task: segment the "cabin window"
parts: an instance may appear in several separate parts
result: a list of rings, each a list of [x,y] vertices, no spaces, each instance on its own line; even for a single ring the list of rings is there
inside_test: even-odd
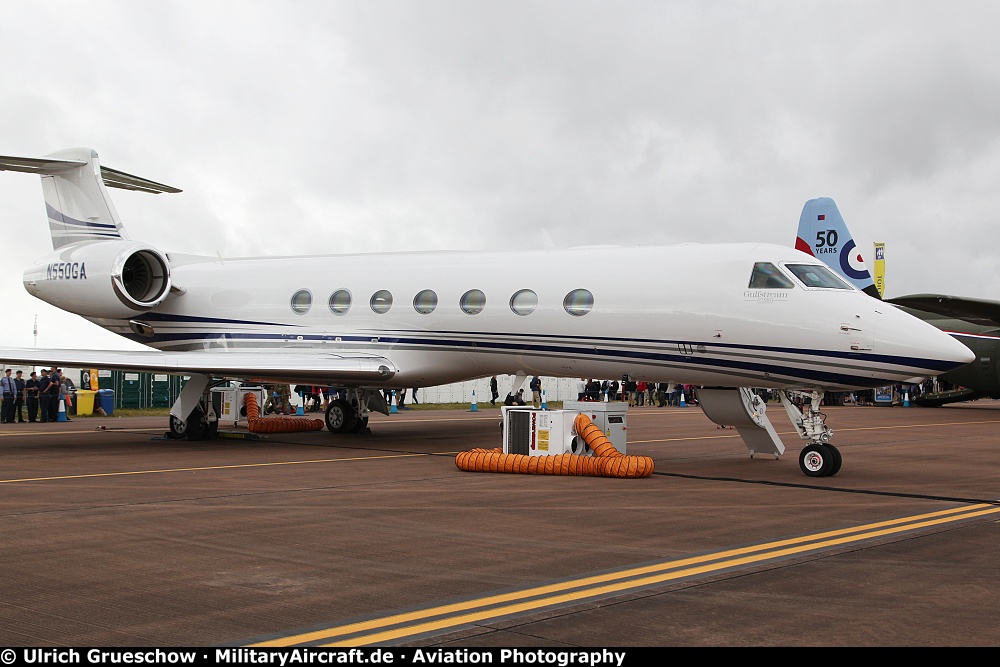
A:
[[[480,290],[474,289],[466,292],[460,299],[460,307],[465,314],[476,315],[482,312],[486,304],[486,299],[485,294]]]
[[[423,290],[414,297],[413,306],[416,311],[421,314],[429,314],[434,311],[438,303],[438,298],[436,294],[433,290]]]
[[[536,293],[529,289],[523,289],[515,293],[510,300],[510,307],[513,312],[519,315],[524,316],[531,314],[536,309],[538,302],[538,298]]]
[[[593,308],[594,302],[594,298],[591,292],[585,289],[577,289],[568,293],[563,301],[563,306],[567,313],[576,316],[582,316],[589,312]]]
[[[294,293],[290,302],[291,309],[297,314],[306,314],[310,309],[312,296],[310,291],[305,288]]]
[[[336,315],[344,315],[349,311],[352,301],[351,293],[345,289],[339,289],[331,295],[329,302],[329,309]]]
[[[376,313],[381,314],[388,312],[392,305],[393,299],[391,293],[387,290],[379,290],[371,296],[370,305],[371,309]]]
[[[794,285],[774,264],[767,262],[757,262],[754,265],[748,287],[751,289],[792,289]]]
[[[821,265],[805,264],[785,264],[785,267],[790,271],[807,287],[841,289],[851,290],[853,287],[843,280],[825,266]]]

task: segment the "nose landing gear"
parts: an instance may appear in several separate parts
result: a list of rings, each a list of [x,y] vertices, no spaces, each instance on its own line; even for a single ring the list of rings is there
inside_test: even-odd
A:
[[[842,462],[841,454],[837,448],[831,444],[811,443],[802,449],[799,459],[800,470],[809,477],[821,477],[835,475],[840,469]]]
[[[838,449],[829,442],[833,432],[825,423],[826,415],[820,411],[824,392],[816,390],[810,393],[784,390],[778,393],[782,403],[792,423],[801,438],[810,442],[801,451],[799,459],[800,468],[805,475],[812,477],[834,476],[841,469],[842,457]],[[802,408],[795,404],[793,398],[801,399]],[[807,409],[805,403],[808,398],[809,403]]]

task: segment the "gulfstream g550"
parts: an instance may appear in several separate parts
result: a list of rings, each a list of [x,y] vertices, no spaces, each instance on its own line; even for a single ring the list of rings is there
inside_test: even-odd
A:
[[[71,148],[43,158],[0,157],[0,169],[40,173],[54,251],[23,272],[23,285],[32,295],[151,348],[147,351],[0,349],[0,357],[8,361],[191,375],[171,411],[170,428],[176,436],[207,437],[218,427],[208,390],[212,383],[228,379],[314,384],[341,388],[340,399],[332,402],[325,417],[330,431],[347,432],[367,424],[369,411],[387,411],[380,389],[436,385],[494,374],[596,377],[682,382],[702,387],[701,403],[711,418],[720,420],[747,397],[745,386],[811,393],[813,407],[792,420],[809,443],[803,469],[809,475],[833,474],[841,463],[819,409],[824,390],[877,386],[942,373],[973,360],[970,350],[936,328],[872,299],[840,279],[815,258],[791,248],[756,243],[493,252],[427,252],[289,257],[220,258],[178,254],[129,238],[110,200],[106,186],[160,193],[179,190],[100,166],[95,151]],[[631,280],[628,266],[663,267],[662,280]],[[544,266],[544,279],[524,278],[510,267]],[[595,277],[591,266],[622,267]],[[678,274],[690,277],[680,289],[672,278]]]

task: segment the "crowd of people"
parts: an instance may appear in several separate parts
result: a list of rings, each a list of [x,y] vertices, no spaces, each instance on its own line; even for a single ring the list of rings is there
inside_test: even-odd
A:
[[[683,395],[685,404],[698,405],[694,386],[677,383],[655,383],[631,381],[603,380],[581,378],[578,384],[577,401],[628,401],[630,406],[656,405],[660,407],[681,405]],[[536,408],[542,407],[543,397],[541,378],[534,376],[529,383],[529,389],[531,393],[531,405]],[[514,405],[525,406],[524,389],[519,389],[508,393],[503,402],[507,406]],[[495,406],[499,397],[497,377],[493,376],[490,381],[491,398],[490,403]]]
[[[324,386],[296,385],[293,392],[300,397],[304,412],[320,412],[325,413],[330,402],[346,394],[343,388]],[[290,399],[291,391],[288,384],[282,385],[267,385],[268,396],[273,400],[271,405],[265,404],[264,414],[268,414],[272,411],[281,414],[292,414]],[[382,392],[386,405],[391,405],[394,399],[399,410],[408,409],[405,405],[409,393],[409,399],[415,404],[419,403],[417,396],[418,388],[383,389]]]
[[[61,403],[63,412],[67,412],[72,406],[74,387],[72,380],[64,376],[60,368],[54,367],[50,369],[42,369],[40,373],[32,371],[26,380],[23,376],[23,371],[19,370],[15,372],[8,368],[0,380],[0,392],[2,392],[2,406],[0,406],[0,423],[27,423],[58,421]],[[66,421],[71,421],[67,414]],[[28,416],[25,420],[25,410]]]
[[[681,405],[682,397],[685,405],[697,405],[697,399],[694,386],[671,382],[657,383],[643,381],[625,380],[620,383],[618,380],[581,379],[578,384],[578,401],[601,401],[606,396],[608,401],[627,401],[630,406],[637,407],[648,405],[661,407]]]

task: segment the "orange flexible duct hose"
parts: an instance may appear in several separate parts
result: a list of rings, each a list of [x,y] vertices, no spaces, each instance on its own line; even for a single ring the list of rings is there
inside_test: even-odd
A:
[[[302,419],[287,417],[279,417],[261,418],[259,414],[259,408],[256,395],[249,391],[244,396],[244,402],[246,406],[248,430],[253,433],[281,433],[311,431],[321,430],[324,426],[324,421],[319,419]]]
[[[456,457],[456,466],[463,471],[494,472],[558,475],[578,475],[629,478],[643,478],[652,474],[654,467],[652,459],[646,456],[630,456],[620,453],[587,415],[581,414],[574,419],[577,432],[594,452],[593,457],[570,454],[544,456],[530,456],[519,454],[504,454],[500,448],[490,450],[479,448],[459,453]]]

